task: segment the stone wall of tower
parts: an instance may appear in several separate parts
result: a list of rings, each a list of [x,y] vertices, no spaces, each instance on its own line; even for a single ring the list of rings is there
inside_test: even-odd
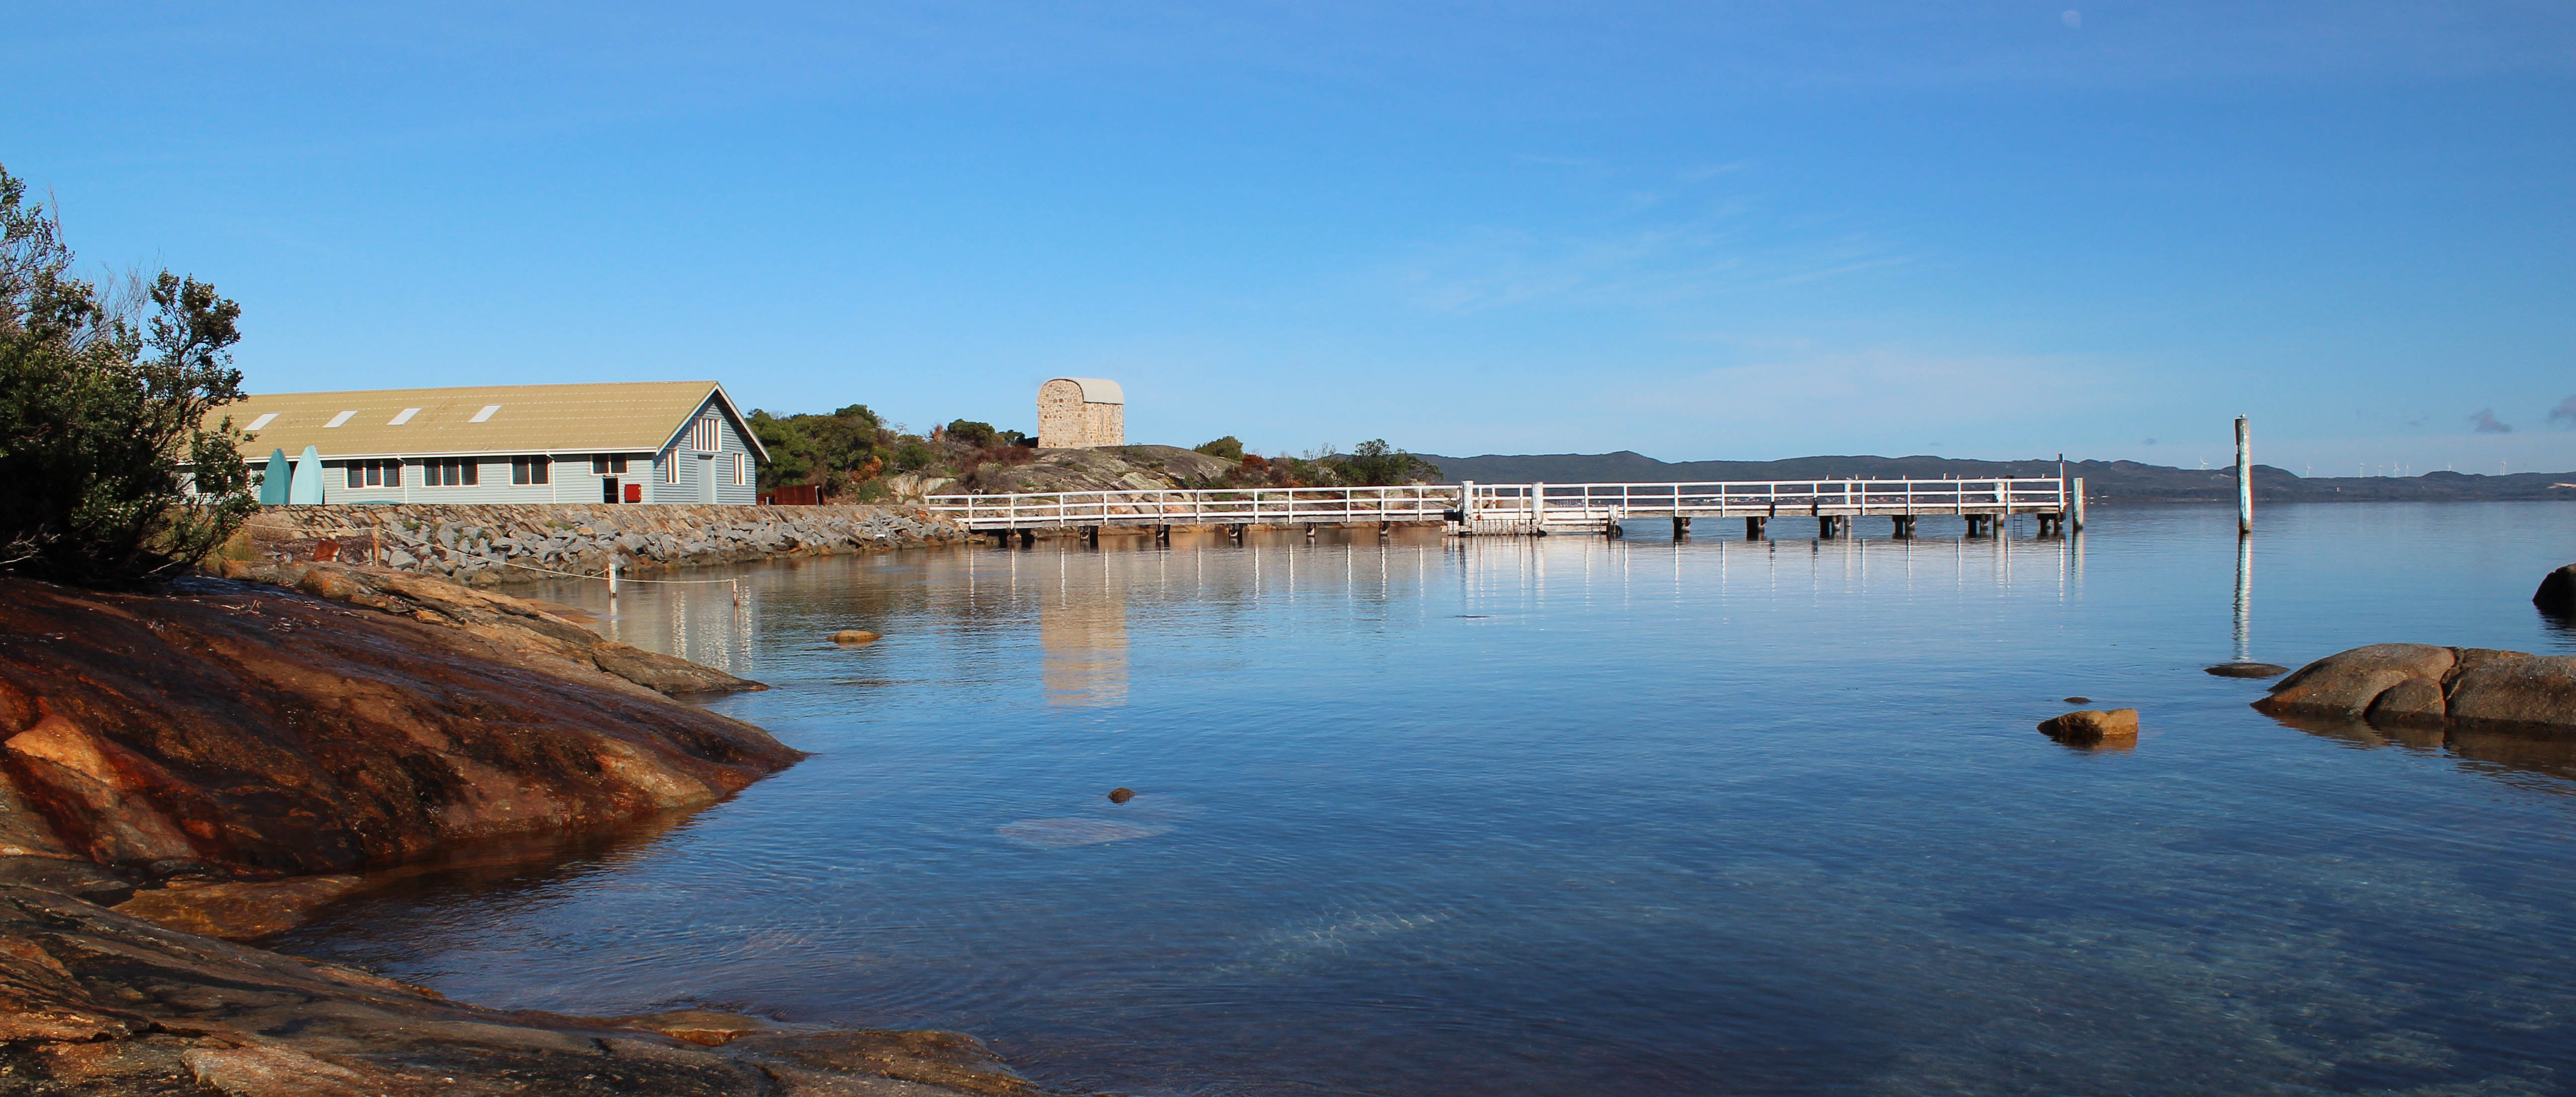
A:
[[[1088,448],[1124,445],[1123,404],[1084,402],[1082,386],[1073,380],[1060,378],[1046,382],[1038,391],[1037,402],[1039,445],[1046,448]]]

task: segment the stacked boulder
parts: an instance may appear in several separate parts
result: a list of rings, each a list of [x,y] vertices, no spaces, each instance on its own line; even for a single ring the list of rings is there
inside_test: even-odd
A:
[[[2349,650],[2311,663],[2274,686],[2254,707],[2274,716],[2363,720],[2373,724],[2576,730],[2576,657],[2535,655],[2521,652],[2411,644],[2377,644]]]

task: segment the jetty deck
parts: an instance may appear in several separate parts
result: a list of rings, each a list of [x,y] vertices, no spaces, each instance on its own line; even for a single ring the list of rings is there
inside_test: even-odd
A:
[[[1091,537],[1104,527],[1147,527],[1166,535],[1172,526],[1221,526],[1236,535],[1250,527],[1439,524],[1454,534],[1525,535],[1592,531],[1617,536],[1627,520],[1670,519],[1677,534],[1686,534],[1693,518],[1743,518],[1749,535],[1760,536],[1771,519],[1815,518],[1820,537],[1844,535],[1852,518],[1888,516],[1898,536],[1911,536],[1915,519],[1925,515],[1965,517],[1972,535],[2014,515],[2037,516],[2044,530],[2082,527],[2082,479],[2011,478],[2007,479],[1839,480],[1724,482],[1414,485],[1379,487],[1111,490],[929,497],[928,509],[951,517],[971,532],[1032,535],[1036,530],[1074,528]]]

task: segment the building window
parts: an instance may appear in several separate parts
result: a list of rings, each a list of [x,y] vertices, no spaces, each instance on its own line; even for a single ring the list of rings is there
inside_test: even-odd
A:
[[[512,457],[512,483],[517,485],[546,484],[550,482],[551,457],[539,455]]]
[[[747,454],[737,452],[731,454],[730,483],[739,486],[747,483]]]
[[[628,457],[621,455],[597,455],[592,458],[592,474],[597,475],[625,475],[628,471]]]
[[[423,483],[428,486],[476,486],[479,482],[479,465],[473,459],[429,459],[423,462]]]
[[[714,416],[706,416],[696,421],[691,432],[691,447],[695,452],[706,453],[716,452],[720,449],[718,421]]]
[[[386,461],[352,461],[346,465],[347,487],[354,488],[387,486],[398,487],[402,484],[402,463],[398,460]]]
[[[676,484],[680,483],[679,471],[680,467],[678,452],[674,451],[665,456],[661,462],[661,482],[665,484]]]

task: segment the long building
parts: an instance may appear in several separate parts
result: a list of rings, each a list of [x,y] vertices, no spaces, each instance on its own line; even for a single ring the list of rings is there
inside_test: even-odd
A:
[[[255,395],[219,411],[250,436],[241,448],[255,475],[265,475],[263,502],[287,502],[288,483],[305,490],[294,502],[569,503],[710,503],[748,505],[757,502],[757,465],[768,457],[736,405],[716,381],[689,381],[400,389]],[[319,472],[295,468],[310,447]],[[269,467],[281,452],[288,468]]]

